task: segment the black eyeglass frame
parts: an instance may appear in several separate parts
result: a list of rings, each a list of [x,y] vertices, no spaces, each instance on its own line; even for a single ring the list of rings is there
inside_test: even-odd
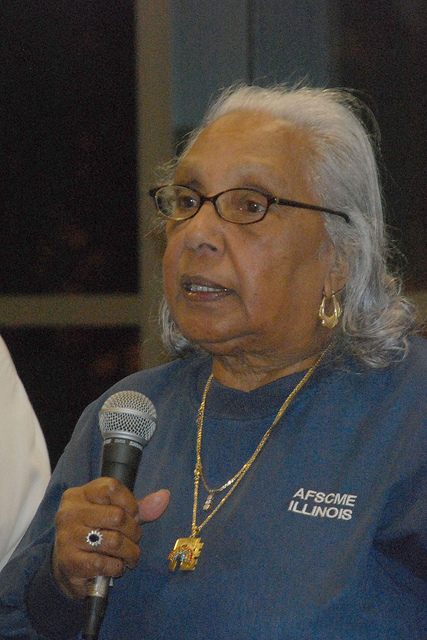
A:
[[[196,190],[185,185],[179,185],[169,184],[151,188],[148,192],[155,202],[157,212],[166,219],[179,221],[188,220],[196,216],[205,202],[211,202],[214,206],[217,215],[222,219],[233,224],[245,225],[254,224],[263,220],[267,214],[271,205],[275,204],[279,205],[316,211],[338,216],[344,219],[346,223],[351,224],[350,217],[345,213],[317,205],[312,205],[282,198],[270,196],[256,189],[250,188],[240,187],[224,190],[213,196],[206,196],[200,193]],[[245,222],[239,222],[228,220],[222,216],[218,210],[216,203],[217,199],[225,193],[233,191],[239,191],[242,190],[252,191],[261,195],[267,199],[267,207],[261,218],[253,221]],[[181,187],[193,192],[199,197],[200,201],[198,208],[192,215],[184,218],[173,218],[166,215],[159,208],[157,202],[157,195],[158,191],[166,187]]]

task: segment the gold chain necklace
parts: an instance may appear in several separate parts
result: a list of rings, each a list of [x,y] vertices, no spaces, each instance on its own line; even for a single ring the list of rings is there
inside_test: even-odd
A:
[[[198,434],[196,447],[197,461],[197,465],[200,471],[200,476],[208,493],[208,496],[202,509],[206,511],[210,509],[215,494],[221,492],[232,484],[245,473],[259,452],[268,436],[270,431],[274,425],[272,425],[261,441],[254,453],[251,457],[234,476],[218,489],[211,489],[208,485],[204,475],[203,467],[201,457],[201,445],[204,416],[204,412],[207,394],[209,390],[213,378],[213,374],[211,374],[206,384],[198,414],[197,422],[198,426]]]
[[[226,483],[218,489],[214,490],[209,489],[204,478],[201,459],[201,447],[206,399],[214,374],[209,375],[203,394],[197,420],[198,428],[196,450],[197,457],[194,472],[194,494],[192,524],[192,530],[190,538],[179,538],[176,542],[172,552],[168,556],[170,569],[174,570],[179,560],[181,570],[194,570],[198,560],[203,543],[198,535],[200,531],[216,513],[236,488],[257,457],[275,427],[292,400],[308,380],[319,365],[328,351],[329,347],[324,350],[316,361],[288,396],[280,408],[272,424],[266,432],[252,455],[237,473]],[[200,525],[196,525],[200,479],[201,477],[209,493],[210,492],[204,508],[210,508],[214,494],[221,491],[230,486],[229,490],[214,509]]]

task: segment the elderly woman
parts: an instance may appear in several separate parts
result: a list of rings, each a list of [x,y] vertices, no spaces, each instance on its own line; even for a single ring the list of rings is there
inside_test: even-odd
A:
[[[244,87],[224,93],[189,140],[167,184],[151,190],[159,214],[166,219],[163,320],[166,343],[181,357],[161,367],[137,373],[118,384],[85,411],[54,475],[44,501],[18,552],[5,570],[0,591],[2,606],[1,638],[78,639],[83,623],[83,600],[94,575],[115,577],[99,640],[234,639],[422,640],[427,629],[425,490],[425,438],[427,350],[424,340],[410,335],[414,318],[387,269],[380,191],[372,144],[356,114],[358,107],[348,95],[322,90]],[[127,389],[144,393],[156,407],[159,426],[142,457],[133,494],[117,480],[99,476],[102,442],[98,427],[98,413],[109,395]]]

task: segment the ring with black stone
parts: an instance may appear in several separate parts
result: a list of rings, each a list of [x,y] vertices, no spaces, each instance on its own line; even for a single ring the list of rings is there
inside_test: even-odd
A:
[[[101,543],[103,538],[102,533],[98,530],[93,530],[88,533],[86,540],[87,543],[93,547],[99,547]]]

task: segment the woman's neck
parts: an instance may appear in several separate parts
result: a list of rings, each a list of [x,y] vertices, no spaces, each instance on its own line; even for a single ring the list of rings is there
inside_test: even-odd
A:
[[[271,357],[267,358],[255,355],[237,354],[220,356],[215,354],[213,364],[213,375],[220,383],[226,386],[248,392],[285,376],[306,370],[313,366],[327,345],[325,345],[308,354],[290,354],[285,358]]]

